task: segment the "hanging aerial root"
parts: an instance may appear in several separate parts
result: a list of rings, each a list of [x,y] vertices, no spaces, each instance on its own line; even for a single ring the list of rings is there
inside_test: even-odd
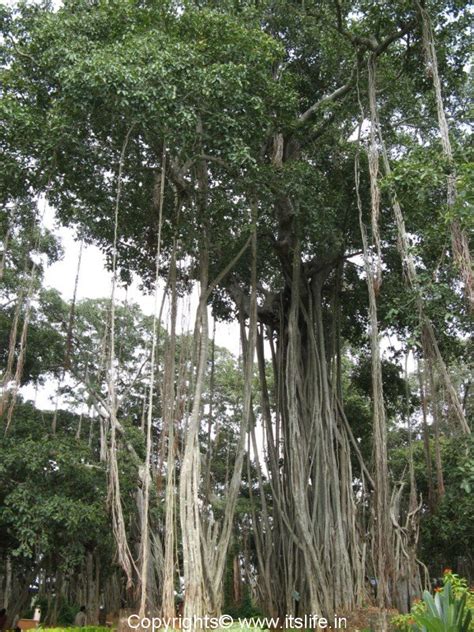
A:
[[[125,573],[127,580],[127,588],[131,588],[133,581],[133,569],[137,570],[129,546],[126,531],[121,498],[119,472],[118,468],[116,435],[118,424],[117,414],[118,406],[116,389],[115,324],[115,296],[117,281],[117,257],[119,212],[122,182],[122,176],[125,158],[125,153],[134,124],[132,124],[125,137],[120,157],[117,181],[117,191],[115,204],[112,264],[112,280],[109,338],[109,357],[107,377],[108,395],[108,408],[110,420],[110,445],[108,453],[108,497],[112,512],[113,531],[117,548],[117,555],[119,563]]]
[[[415,293],[417,310],[419,315],[420,327],[422,333],[421,337],[425,358],[432,358],[439,372],[448,396],[448,401],[463,433],[470,434],[470,429],[462,407],[439,348],[433,325],[426,313],[422,291],[418,277],[413,256],[411,252],[402,209],[392,183],[390,192],[391,202],[397,229],[397,244],[403,266],[405,277],[408,284]],[[385,174],[390,177],[392,172],[378,114],[377,106],[375,109],[375,116],[374,120],[378,135]],[[369,89],[374,92],[374,100],[376,95],[375,84],[369,84]]]
[[[445,111],[438,65],[434,35],[430,16],[422,0],[414,0],[421,19],[423,46],[425,57],[427,74],[432,78],[436,102],[438,122],[443,152],[449,165],[449,173],[447,177],[447,205],[451,218],[451,244],[455,261],[460,270],[464,286],[464,293],[470,309],[474,312],[474,282],[472,262],[468,237],[463,229],[459,220],[455,216],[455,206],[457,197],[456,176],[453,154],[449,133],[449,128]]]
[[[393,531],[390,522],[390,494],[387,447],[387,432],[382,381],[382,371],[377,306],[377,293],[380,286],[381,264],[380,239],[378,223],[379,217],[380,192],[378,182],[378,152],[376,148],[376,59],[372,54],[369,60],[369,99],[371,119],[370,145],[368,151],[371,199],[372,244],[376,252],[376,260],[374,264],[371,254],[371,248],[363,218],[362,203],[360,193],[360,180],[359,155],[357,150],[355,162],[355,180],[357,204],[359,212],[359,222],[363,247],[363,256],[369,299],[369,314],[372,367],[372,387],[374,438],[373,448],[374,452],[374,480],[375,484],[374,495],[375,500],[373,526],[372,556],[378,583],[377,595],[380,607],[390,606],[391,601],[390,586],[393,582],[395,569]],[[361,102],[361,120],[365,119]],[[360,137],[361,123],[359,127],[359,145]]]
[[[155,263],[155,278],[151,357],[150,365],[149,394],[146,429],[146,454],[143,472],[143,508],[141,520],[141,534],[140,559],[141,563],[140,578],[140,605],[139,614],[142,619],[145,615],[147,603],[148,571],[150,554],[149,515],[149,499],[150,495],[152,439],[151,433],[152,427],[154,398],[156,357],[158,330],[158,302],[160,267],[161,239],[166,167],[166,147],[164,142],[163,144],[160,187],[158,228]]]
[[[31,316],[32,307],[35,284],[37,278],[36,263],[32,264],[26,295],[23,302],[23,297],[21,291],[16,306],[14,320],[10,331],[9,344],[9,350],[6,370],[2,384],[2,396],[0,402],[0,419],[6,410],[8,408],[6,417],[5,434],[7,433],[11,424],[14,410],[16,405],[16,399],[20,388],[27,348],[27,340],[29,324]],[[23,322],[19,341],[17,345],[17,338],[19,322],[22,307],[24,307]],[[16,365],[14,375],[13,372],[13,367],[16,356]],[[10,390],[10,382],[13,381],[13,386]]]
[[[170,330],[167,350],[165,358],[163,404],[163,429],[167,428],[168,440],[167,459],[167,473],[165,497],[165,509],[164,564],[161,613],[163,617],[173,617],[175,613],[175,598],[174,594],[175,580],[175,565],[174,552],[176,537],[175,516],[176,512],[175,491],[175,461],[176,457],[175,434],[175,385],[176,328],[177,312],[177,284],[176,253],[177,248],[176,239],[173,240],[170,268],[170,285],[171,299]]]
[[[377,110],[375,84],[376,78],[376,55],[370,55],[368,65],[369,101],[371,118],[370,133],[370,144],[367,150],[370,180],[371,202],[371,220],[372,238],[376,254],[376,259],[374,267],[373,280],[374,290],[376,297],[379,293],[382,282],[382,258],[379,221],[380,223],[380,190],[378,181],[379,175],[379,154],[377,144],[377,131],[376,122]]]
[[[389,586],[394,569],[392,530],[388,519],[390,506],[389,497],[388,469],[386,425],[383,395],[376,296],[376,272],[370,259],[368,237],[362,214],[362,206],[359,189],[359,167],[357,154],[355,166],[356,193],[359,210],[359,220],[364,252],[363,256],[369,296],[369,310],[372,371],[374,442],[374,461],[375,465],[374,482],[374,492],[375,500],[373,528],[375,532],[373,541],[372,556],[378,583],[377,593],[380,606],[384,607],[389,605],[391,601]]]

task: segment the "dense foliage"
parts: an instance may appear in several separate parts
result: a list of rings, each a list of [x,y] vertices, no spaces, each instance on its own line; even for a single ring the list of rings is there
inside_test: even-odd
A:
[[[371,593],[366,577],[378,577],[377,605],[407,611],[426,581],[425,566],[435,578],[448,565],[472,580],[474,543],[471,355],[472,275],[468,245],[472,222],[472,160],[468,120],[469,9],[459,0],[376,2],[361,0],[292,1],[65,0],[59,5],[46,0],[1,7],[0,231],[2,237],[0,303],[1,416],[5,431],[0,468],[0,597],[26,611],[34,593],[43,602],[48,623],[67,618],[80,603],[88,602],[92,624],[101,603],[113,611],[125,606],[171,613],[182,594],[187,615],[262,610],[270,614],[348,611],[366,602]],[[62,257],[61,245],[43,223],[48,204],[85,245],[95,243],[104,251],[114,284],[111,298],[66,301],[42,283],[45,268]],[[134,276],[157,297],[155,315],[145,315],[133,302],[117,300],[116,288],[130,285]],[[242,343],[240,359],[216,345],[209,324],[233,323]],[[24,385],[53,393],[51,411],[43,411],[21,393]]]

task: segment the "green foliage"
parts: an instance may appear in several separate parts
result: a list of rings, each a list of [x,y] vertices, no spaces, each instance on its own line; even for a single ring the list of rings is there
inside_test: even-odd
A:
[[[434,597],[426,590],[423,595],[423,600],[418,600],[413,603],[411,610],[408,614],[395,616],[391,621],[400,632],[467,632],[474,629],[474,591],[470,590],[466,580],[453,573],[450,569],[445,569],[442,588],[436,590]]]
[[[31,382],[41,383],[49,377],[58,376],[63,368],[65,352],[64,337],[59,328],[67,319],[64,304],[55,290],[38,289],[37,299],[30,309],[28,329],[28,336],[21,381],[22,385]],[[0,308],[0,361],[2,366],[6,366],[9,349],[9,344],[12,324],[17,306],[14,302]],[[18,331],[21,332],[24,324],[25,315],[24,310],[19,317]],[[17,300],[24,304],[24,297],[18,296]],[[15,363],[18,358],[18,344],[15,354]]]
[[[441,591],[436,593],[434,597],[428,592],[424,592],[423,599],[426,605],[426,609],[424,613],[418,613],[413,616],[415,622],[412,629],[417,632],[468,632],[472,616],[472,610],[466,610],[466,594],[459,598],[455,597],[452,592],[450,583],[448,581]]]
[[[177,165],[194,165],[198,144],[203,143],[200,152],[214,157],[208,164],[216,182],[222,182],[227,170],[241,174],[252,171],[273,114],[279,116],[294,107],[285,78],[280,84],[272,81],[271,66],[278,63],[284,51],[276,40],[262,31],[257,18],[238,19],[229,14],[187,5],[185,12],[175,12],[168,2],[161,1],[142,8],[124,1],[94,5],[86,2],[67,3],[57,11],[26,9],[12,11],[6,24],[11,38],[18,39],[17,46],[36,59],[35,67],[18,58],[5,71],[6,114],[7,144],[20,155],[36,153],[40,169],[52,171],[49,196],[64,221],[80,221],[86,234],[96,239],[110,255],[112,231],[111,212],[116,183],[114,177],[125,134],[133,126],[126,157],[127,180],[122,191],[120,258],[122,269],[137,268],[145,279],[151,279],[150,251],[156,242],[153,197],[156,169],[160,162],[163,136]],[[221,186],[210,193],[209,214],[216,226],[239,233],[246,224],[241,212],[222,217]],[[181,238],[185,247],[196,256],[196,232],[200,219],[192,209],[182,208]],[[163,257],[169,253],[169,237],[173,234],[174,196],[166,191]],[[35,122],[35,133],[18,133],[24,119]],[[18,93],[27,86],[32,88],[32,98],[18,101]],[[201,139],[195,130],[198,119],[203,121],[204,135]],[[6,40],[5,50],[10,59],[16,56]],[[27,141],[34,136],[36,140],[34,149]]]
[[[249,586],[245,585],[243,587],[243,593],[242,602],[238,605],[224,607],[225,614],[231,615],[234,619],[243,619],[260,618],[265,616],[261,609],[255,606],[252,602]]]
[[[85,441],[74,439],[77,423],[77,416],[62,411],[58,413],[58,429],[55,435],[50,434],[51,415],[41,414],[29,404],[20,405],[16,409],[12,429],[2,441],[2,459],[0,465],[0,531],[3,542],[8,543],[9,553],[21,562],[33,561],[39,554],[53,559],[56,566],[66,572],[81,565],[86,550],[100,549],[108,554],[112,543],[105,501],[106,491],[105,470]]]
[[[71,410],[93,406],[107,395],[109,301],[80,301],[76,306],[72,341],[67,339],[68,307],[55,292],[41,290],[42,267],[60,257],[59,245],[40,225],[42,196],[55,208],[62,223],[78,226],[82,237],[99,244],[111,263],[119,163],[123,154],[118,246],[121,279],[127,283],[137,271],[145,287],[153,284],[158,226],[157,186],[166,163],[160,271],[167,278],[172,242],[178,243],[179,292],[187,292],[198,278],[203,231],[210,242],[209,278],[215,278],[240,249],[250,233],[250,201],[257,208],[259,318],[276,339],[276,354],[284,356],[285,316],[292,292],[291,270],[297,243],[301,244],[302,304],[308,289],[321,283],[321,310],[327,344],[317,363],[332,363],[338,348],[347,344],[343,370],[343,402],[352,430],[369,467],[372,459],[371,382],[367,330],[367,289],[360,261],[361,238],[354,189],[355,128],[362,107],[367,111],[366,61],[374,37],[380,42],[407,27],[406,35],[392,39],[378,59],[379,114],[394,173],[383,181],[380,215],[384,270],[379,302],[380,331],[419,346],[420,332],[414,292],[406,287],[390,200],[393,190],[401,201],[426,312],[434,324],[443,356],[455,369],[470,352],[464,340],[471,324],[459,287],[459,272],[449,249],[451,221],[471,228],[472,159],[462,125],[466,119],[465,68],[469,53],[468,12],[459,0],[430,1],[455,156],[453,165],[440,156],[436,110],[430,78],[423,73],[423,49],[415,3],[354,2],[189,1],[65,0],[60,7],[46,1],[1,8],[0,199],[4,206],[0,220],[2,236],[11,233],[0,300],[0,362],[5,364],[16,303],[21,306],[20,329],[25,321],[25,290],[33,283],[33,298],[23,382],[47,380],[63,370],[67,342],[72,343],[71,371],[60,392]],[[3,446],[0,468],[0,534],[10,555],[30,569],[37,564],[72,572],[80,568],[87,550],[99,551],[106,568],[112,567],[112,540],[106,508],[106,471],[98,456],[98,430],[91,425],[91,443],[75,437],[79,421],[76,413],[59,411],[57,434],[50,433],[51,415],[20,404]],[[120,482],[128,530],[133,531],[137,465],[126,445],[142,460],[145,440],[139,425],[144,408],[152,322],[134,305],[120,304],[116,308],[117,394],[120,401]],[[446,494],[433,514],[422,513],[422,557],[435,566],[456,556],[460,545],[474,549],[472,494],[474,475],[470,440],[451,439],[447,418],[442,439]],[[226,352],[216,349],[213,380],[205,384],[200,440],[204,458],[213,451],[208,500],[216,519],[222,514],[241,420],[242,367]],[[391,471],[395,480],[402,479],[409,438],[398,422],[418,409],[395,361],[383,360],[383,383],[387,416],[390,424]],[[215,315],[228,320],[247,307],[235,300],[235,289],[248,299],[250,257],[244,255],[209,297]],[[256,474],[248,462],[250,474],[238,503],[236,542],[250,523],[250,495]],[[362,219],[369,225],[370,190],[366,157],[361,158]],[[420,441],[413,441],[416,479],[425,499],[428,484]],[[446,207],[446,177],[455,169],[458,194],[456,206]],[[164,450],[159,395],[157,399],[151,439]],[[159,521],[165,508],[153,485],[150,517]],[[178,342],[184,365],[190,357],[191,335]],[[206,168],[206,204],[197,186],[200,166]],[[269,381],[272,399],[285,401],[285,390]],[[167,336],[161,329],[157,355],[160,359]],[[344,85],[349,87],[340,98],[327,98]],[[263,489],[273,510],[270,486],[265,480]],[[259,395],[254,393],[255,415],[261,415]],[[278,158],[278,141],[285,151]]]
[[[391,622],[395,627],[395,628],[401,632],[412,632],[415,620],[415,616],[417,616],[426,613],[426,602],[420,599],[416,599],[413,603],[409,613],[405,614],[400,614],[392,617]]]
[[[474,505],[472,501],[472,494],[474,459],[474,444],[471,437],[459,438],[442,441],[442,454],[446,491],[439,503],[434,513],[425,515],[421,523],[421,547],[423,559],[427,560],[433,573],[439,573],[439,570],[452,563],[459,557],[464,557],[468,551],[474,550]],[[420,482],[423,475],[423,457],[420,450],[419,455],[420,460],[418,469]],[[420,489],[427,488],[421,483]]]
[[[41,617],[43,621],[50,621],[51,611],[53,611],[55,618],[55,625],[71,626],[73,624],[75,616],[79,608],[77,605],[70,603],[60,596],[56,595],[53,597],[48,599],[47,597],[40,598],[36,598],[33,606],[41,608]],[[28,614],[28,618],[32,617],[34,612],[32,608],[32,612]],[[40,625],[41,629],[45,625]],[[57,605],[57,613],[55,611]]]
[[[343,361],[343,388],[345,413],[350,423],[354,435],[360,442],[361,451],[368,464],[372,457],[372,388],[371,365],[370,357],[359,352],[359,357],[345,357]],[[407,385],[409,398],[408,408],[411,412],[413,408],[413,397],[410,387],[402,376],[402,369],[398,363],[387,360],[382,360],[382,373],[385,409],[390,426],[395,425],[406,413]],[[355,458],[352,466],[358,471],[359,465]],[[351,348],[351,354],[355,355],[357,351]],[[391,442],[397,433],[390,435]]]

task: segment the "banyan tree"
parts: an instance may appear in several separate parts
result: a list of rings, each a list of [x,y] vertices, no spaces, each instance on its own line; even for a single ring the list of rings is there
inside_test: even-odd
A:
[[[384,398],[383,355],[388,331],[427,368],[421,382],[438,394],[426,416],[445,415],[453,435],[470,434],[470,427],[449,370],[449,347],[442,329],[433,279],[448,289],[453,327],[461,331],[473,301],[463,175],[466,40],[464,3],[442,1],[381,3],[339,0],[319,2],[210,2],[66,0],[61,4],[29,3],[2,9],[3,29],[4,198],[12,231],[17,220],[12,210],[19,199],[43,200],[53,207],[61,223],[78,228],[85,242],[95,242],[105,251],[113,279],[100,368],[104,388],[69,352],[63,370],[76,375],[103,424],[101,456],[107,464],[108,496],[122,589],[129,606],[173,616],[178,577],[185,583],[185,616],[221,613],[223,588],[236,530],[236,510],[243,488],[248,496],[248,530],[253,554],[235,558],[253,582],[254,596],[269,614],[350,612],[367,598],[367,577],[377,577],[379,606],[405,609],[428,579],[416,552],[421,502],[413,477],[407,490],[390,473],[388,454],[388,413]],[[134,274],[155,297],[155,313],[149,335],[141,428],[145,449],[142,453],[128,439],[121,417],[129,390],[120,395],[115,306],[115,287],[130,282]],[[234,322],[240,334],[239,403],[225,482],[217,483],[213,468],[218,434],[214,388],[215,350],[212,332],[218,322]],[[365,440],[346,402],[345,364],[356,346],[370,359],[371,421]],[[134,524],[125,521],[120,481],[121,461],[124,453],[137,467]],[[177,322],[189,295],[193,312],[187,323],[192,335],[184,341],[177,335]],[[8,429],[11,390],[3,390],[2,407]],[[11,361],[4,384],[19,380]],[[74,306],[69,317],[68,341],[74,340]],[[17,322],[11,337],[15,346],[22,335]],[[164,506],[161,515],[151,510],[156,501]],[[167,312],[168,330],[160,328]]]

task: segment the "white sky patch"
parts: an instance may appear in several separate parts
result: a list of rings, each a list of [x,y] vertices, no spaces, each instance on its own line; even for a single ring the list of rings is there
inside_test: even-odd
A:
[[[47,267],[44,274],[44,287],[57,289],[65,301],[71,301],[73,297],[74,287],[80,249],[80,242],[74,229],[62,226],[58,222],[53,208],[46,206],[43,213],[43,225],[59,238],[64,252],[62,259]],[[84,244],[82,254],[76,300],[110,298],[111,292],[112,274],[107,268],[104,254],[97,246]],[[22,388],[21,392],[24,397],[33,401],[38,408],[45,410],[54,410],[56,403],[57,380],[49,380],[42,386],[29,385]],[[127,289],[119,285],[116,291],[116,297],[118,301],[126,300],[131,303],[137,303],[145,314],[154,315],[154,294],[147,294],[140,290],[138,276],[134,275],[132,283]],[[193,332],[195,314],[198,303],[198,291],[196,286],[191,294],[178,301],[177,334]],[[240,353],[240,336],[238,323],[216,323],[216,345],[226,348],[237,357]],[[163,310],[162,325],[166,326],[169,303],[167,299]],[[161,304],[164,284],[161,280],[159,287],[158,308]],[[210,336],[213,329],[213,320],[210,316]]]
[[[64,257],[46,269],[44,277],[44,285],[58,290],[64,299],[70,301],[73,296],[74,284],[80,248],[80,243],[74,229],[58,225],[53,208],[48,207],[45,212],[43,223],[50,230],[60,239],[64,250]],[[97,246],[84,244],[83,248],[77,296],[77,300],[89,298],[96,299],[110,297],[111,291],[112,274],[106,267],[105,256]],[[137,303],[145,314],[152,315],[154,310],[154,296],[141,290],[138,276],[134,275],[132,283],[127,289],[119,285],[116,294],[119,301],[126,300]],[[239,327],[234,323],[224,323],[216,322],[216,344],[226,348],[236,355],[240,354],[240,346]],[[190,296],[190,305],[186,305],[189,299],[185,298],[179,301],[177,325],[179,333],[193,330],[194,324],[194,315],[197,307],[198,297],[197,287]],[[164,284],[161,280],[159,290],[162,296]],[[166,315],[167,303],[162,313]],[[210,330],[212,331],[213,322],[211,317]],[[161,295],[157,304],[161,304]]]

